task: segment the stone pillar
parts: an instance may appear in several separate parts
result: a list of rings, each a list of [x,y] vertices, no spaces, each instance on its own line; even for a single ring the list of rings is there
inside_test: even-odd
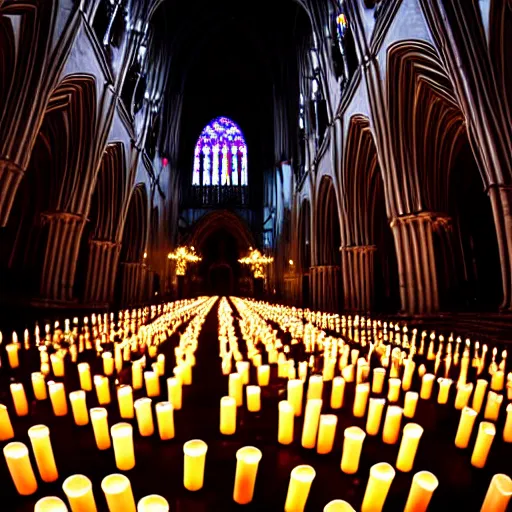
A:
[[[114,289],[120,251],[121,245],[114,242],[103,240],[90,240],[89,245],[89,254],[87,268],[87,275],[84,299],[85,303],[105,304],[112,303],[114,296]]]
[[[146,265],[142,263],[130,262],[124,262],[120,264],[120,269],[122,282],[121,295],[121,301],[123,305],[137,305],[142,301],[145,285],[146,271]]]
[[[0,160],[0,227],[6,226],[15,196],[24,173],[22,169],[12,162],[7,160]]]
[[[339,300],[340,296],[339,291],[340,267],[331,265],[323,265],[310,268],[310,282],[311,304],[311,308],[320,311],[332,311],[337,312],[340,308]]]

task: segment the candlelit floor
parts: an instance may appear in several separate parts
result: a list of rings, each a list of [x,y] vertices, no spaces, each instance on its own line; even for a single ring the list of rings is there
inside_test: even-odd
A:
[[[147,494],[160,494],[168,500],[171,512],[194,512],[283,510],[291,469],[300,464],[311,464],[317,472],[306,507],[306,512],[319,512],[332,499],[345,499],[358,511],[361,504],[371,465],[380,462],[395,463],[399,445],[384,445],[379,437],[365,437],[359,472],[351,477],[340,471],[341,450],[344,428],[355,425],[365,428],[365,419],[354,419],[351,412],[354,386],[347,383],[344,409],[333,412],[339,417],[334,451],[329,455],[319,455],[300,446],[302,417],[296,421],[295,441],[289,448],[277,444],[278,402],[286,396],[286,381],[273,374],[270,387],[262,388],[262,412],[249,414],[244,407],[239,408],[237,433],[229,438],[219,434],[219,405],[221,397],[227,394],[227,378],[221,374],[217,335],[217,302],[207,317],[200,335],[193,384],[184,389],[182,410],[175,412],[176,438],[165,443],[156,437],[140,438],[134,422],[136,463],[135,469],[126,473],[131,481],[136,501]],[[457,510],[479,511],[492,476],[497,473],[512,474],[512,445],[504,443],[497,435],[485,469],[474,469],[470,463],[470,450],[457,450],[453,443],[460,413],[453,409],[453,395],[448,406],[441,406],[432,401],[420,401],[415,420],[425,428],[419,447],[413,472],[405,475],[397,471],[383,510],[390,512],[403,510],[414,472],[427,469],[437,476],[440,483],[434,494],[429,511]],[[21,497],[17,495],[3,459],[0,463],[0,510],[24,512],[33,512],[36,501],[43,496],[56,495],[64,498],[62,483],[67,476],[78,473],[85,474],[92,480],[99,511],[107,510],[100,483],[106,475],[117,472],[112,449],[102,452],[97,449],[91,427],[75,427],[71,414],[62,418],[54,418],[49,403],[31,401],[31,415],[24,418],[12,417],[17,439],[30,445],[26,432],[31,425],[42,423],[49,426],[60,478],[55,484],[39,484],[39,491],[31,497]],[[253,445],[261,449],[263,454],[258,473],[254,501],[245,507],[236,505],[232,500],[237,450],[245,445]],[[202,439],[208,443],[204,489],[196,493],[186,491],[183,486],[183,443],[194,438]],[[166,377],[172,370],[174,361],[173,348],[179,339],[176,334],[161,347],[166,356]],[[11,405],[8,385],[9,379],[2,371],[0,402]],[[76,371],[70,371],[64,381],[68,391],[79,389]],[[108,408],[110,426],[120,420],[114,400]],[[29,373],[17,376],[29,391]],[[328,406],[331,385],[324,385],[324,401]],[[89,361],[93,371],[102,362],[90,355]],[[38,369],[38,359],[29,360],[31,371]],[[127,371],[121,377],[121,382],[129,382],[131,374]],[[89,393],[88,406],[95,406],[93,393]],[[474,445],[475,428],[470,446]],[[251,382],[257,381],[253,372]],[[162,377],[162,391],[166,388]],[[144,395],[139,391],[134,398]]]

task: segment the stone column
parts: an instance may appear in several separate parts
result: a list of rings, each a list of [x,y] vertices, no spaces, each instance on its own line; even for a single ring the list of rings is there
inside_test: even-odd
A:
[[[84,298],[84,302],[88,303],[103,304],[107,304],[112,302],[114,297],[114,289],[120,251],[121,245],[117,243],[105,240],[90,240],[89,245],[89,253],[87,269],[87,277]]]
[[[142,263],[132,262],[124,262],[120,264],[120,269],[122,282],[121,297],[121,301],[123,305],[136,305],[141,302],[145,286],[145,273],[146,265]]]
[[[15,196],[24,173],[22,169],[12,162],[7,160],[0,160],[0,227],[6,226]]]
[[[339,311],[340,307],[339,300],[340,299],[339,292],[340,267],[331,265],[323,265],[310,268],[310,283],[311,305],[311,309],[322,311]]]

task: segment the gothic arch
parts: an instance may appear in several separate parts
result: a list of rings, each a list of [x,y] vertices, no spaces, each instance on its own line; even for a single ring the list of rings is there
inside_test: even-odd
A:
[[[341,231],[335,189],[332,179],[325,175],[321,180],[317,196],[316,219],[316,253],[318,265],[339,265],[340,254],[339,250],[341,243]]]
[[[121,256],[122,262],[135,263],[142,263],[147,242],[148,228],[148,196],[146,187],[143,183],[139,183],[134,188],[131,195],[123,229]]]
[[[303,306],[308,306],[309,304],[310,287],[309,276],[311,264],[311,210],[310,201],[304,198],[300,206],[298,229],[298,260],[297,264],[299,269],[301,278],[302,302]]]

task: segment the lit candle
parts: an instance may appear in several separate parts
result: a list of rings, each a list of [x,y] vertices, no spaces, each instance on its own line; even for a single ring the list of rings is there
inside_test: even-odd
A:
[[[102,480],[101,486],[106,498],[109,512],[136,512],[136,507],[130,482],[128,478],[121,474],[110,474]]]
[[[68,409],[65,390],[63,382],[48,382],[49,389],[49,393],[53,411],[55,415],[59,417],[67,415]]]
[[[293,442],[294,432],[294,424],[295,410],[291,403],[283,400],[279,402],[278,409],[279,407],[278,430],[278,441],[280,444],[287,445],[291,444]]]
[[[151,398],[145,397],[135,400],[134,407],[136,416],[139,432],[141,436],[146,437],[153,435],[154,431],[154,425],[152,412],[152,408],[151,406],[152,402]]]
[[[92,391],[92,382],[89,364],[85,362],[77,364],[77,369],[78,367],[80,385],[81,389],[87,391]]]
[[[0,404],[0,441],[5,441],[10,439],[14,437],[14,432],[7,408],[4,404]]]
[[[335,410],[342,408],[344,399],[345,384],[345,380],[340,376],[336,376],[332,381],[331,399],[330,404],[331,408]]]
[[[232,435],[236,432],[236,428],[237,422],[236,423],[237,406],[235,398],[230,396],[226,396],[221,398],[220,405],[220,432],[224,435]]]
[[[486,405],[484,412],[484,419],[494,421],[498,420],[500,408],[503,400],[503,395],[497,393],[493,391],[489,391],[487,396],[487,400]]]
[[[133,469],[135,466],[135,458],[133,436],[133,428],[131,424],[127,423],[117,423],[111,427],[111,433],[115,457],[116,465],[119,470],[126,471]]]
[[[104,352],[102,355],[103,367],[103,371],[106,376],[111,376],[114,372],[114,360],[111,352]]]
[[[28,429],[28,432],[37,466],[42,480],[45,482],[55,482],[58,478],[58,473],[50,439],[48,426],[42,425],[36,425]]]
[[[369,383],[361,383],[356,385],[356,389],[353,407],[353,415],[356,417],[364,417],[368,400],[370,389]]]
[[[10,390],[15,410],[18,416],[26,416],[29,412],[29,408],[27,399],[25,391],[22,383],[12,383],[10,386]]]
[[[311,375],[308,382],[307,400],[314,399],[321,399],[323,391],[323,377],[320,375]]]
[[[247,403],[247,408],[249,412],[256,412],[260,411],[261,407],[261,388],[258,386],[251,385],[246,387]]]
[[[167,379],[168,396],[168,400],[173,406],[174,410],[180,410],[182,407],[182,387],[181,383],[179,379],[175,377],[171,377]]]
[[[478,414],[480,412],[484,401],[488,385],[487,381],[483,379],[479,379],[478,378],[473,398],[472,407]]]
[[[249,372],[250,366],[248,361],[237,361],[236,365],[237,371],[237,373],[241,375],[242,383],[246,386],[249,382]]]
[[[110,440],[108,423],[107,414],[107,409],[98,407],[90,409],[90,414],[94,435],[98,449],[103,450],[109,449],[111,446],[111,440]]]
[[[344,440],[341,463],[341,470],[347,474],[354,474],[358,471],[360,458],[364,440],[366,436],[365,432],[360,427],[353,426],[345,429],[344,434]]]
[[[308,465],[301,465],[294,468],[291,473],[284,510],[286,512],[304,512],[305,507],[312,483],[316,475],[314,468]]]
[[[133,362],[132,365],[132,385],[133,389],[138,390],[142,388],[143,386],[143,367],[142,363],[138,362]]]
[[[461,410],[465,407],[468,406],[470,397],[473,390],[473,383],[468,383],[466,384],[457,384],[457,392],[454,406],[456,410]]]
[[[195,491],[199,490],[203,487],[205,463],[207,448],[207,444],[201,440],[191,440],[184,444],[184,487],[190,491]]]
[[[50,356],[50,360],[52,368],[53,373],[55,377],[62,377],[65,375],[65,371],[64,362],[63,358],[56,354],[51,354]]]
[[[287,384],[287,401],[291,404],[294,409],[295,416],[299,416],[302,415],[303,388],[303,381],[299,379],[295,379],[293,380],[289,380]]]
[[[268,365],[262,365],[258,367],[257,378],[258,376],[258,384],[260,387],[267,386],[269,385],[270,377],[270,366]]]
[[[127,385],[123,385],[117,388],[117,395],[120,414],[120,417],[124,419],[130,419],[134,418],[133,392],[131,386]]]
[[[303,447],[313,449],[316,445],[317,435],[321,413],[322,403],[322,399],[313,399],[307,401],[301,442]]]
[[[386,444],[395,444],[398,440],[400,432],[400,428],[403,411],[399,406],[393,406],[389,405],[387,409],[384,423],[383,432],[383,442]]]
[[[70,403],[75,423],[78,426],[83,426],[89,424],[89,415],[86,403],[86,392],[83,390],[77,390],[69,394]]]
[[[63,482],[63,489],[69,502],[70,507],[72,512],[97,512],[97,510],[92,489],[92,483],[86,476],[77,474],[69,477]]]
[[[404,366],[404,372],[402,380],[402,388],[404,391],[408,391],[411,389],[413,376],[414,376],[415,367],[415,363],[412,359],[407,359]]]
[[[94,385],[95,385],[98,402],[101,405],[105,405],[110,404],[111,400],[110,392],[109,381],[108,377],[101,375],[94,375]]]
[[[238,407],[243,405],[243,383],[241,375],[237,373],[233,373],[229,375],[228,391],[228,395],[235,398]]]
[[[242,505],[250,503],[253,497],[255,484],[259,463],[262,457],[262,452],[255,447],[247,446],[238,450],[236,454],[237,462],[233,498],[235,502]]]
[[[324,507],[323,512],[355,512],[355,509],[347,502],[343,500],[334,500],[330,502]]]
[[[20,364],[19,361],[19,355],[18,353],[19,349],[19,345],[17,344],[9,344],[5,346],[8,357],[9,365],[12,369],[18,368]]]
[[[382,398],[370,398],[369,403],[368,415],[366,425],[366,433],[371,436],[376,436],[379,432],[381,420],[386,400]]]
[[[335,437],[337,422],[337,416],[332,414],[325,414],[320,416],[319,428],[318,430],[317,453],[320,454],[326,454],[331,452],[333,447]]]
[[[420,471],[414,475],[406,504],[403,512],[426,512],[434,491],[438,486],[438,479],[431,473],[427,471]]]
[[[478,413],[474,410],[468,407],[464,407],[461,412],[461,415],[456,435],[455,442],[455,446],[462,449],[467,448],[471,435],[476,418]]]
[[[495,474],[492,479],[486,495],[480,512],[506,512],[507,507],[512,495],[512,480],[507,474]]]
[[[448,401],[450,388],[453,382],[452,379],[446,378],[440,378],[438,379],[439,387],[438,398],[437,400],[439,404],[446,404]]]
[[[409,418],[414,418],[416,410],[418,399],[418,392],[408,391],[405,395],[404,407],[403,416]]]
[[[155,410],[157,418],[157,423],[159,434],[161,440],[168,440],[173,439],[175,435],[174,416],[174,411],[172,406],[170,402],[160,402],[155,405]]]
[[[503,431],[503,440],[508,443],[512,443],[512,404],[509,404],[506,409],[507,414],[505,423]],[[0,420],[0,433],[1,431],[1,418]]]
[[[68,512],[68,509],[65,504],[60,498],[51,496],[50,497],[46,497],[39,499],[35,506],[34,512]]]
[[[22,442],[11,442],[5,446],[3,450],[7,465],[17,491],[21,496],[31,495],[37,491],[37,484],[33,469],[30,461],[28,448]]]
[[[153,371],[145,371],[144,374],[145,383],[147,396],[150,397],[155,397],[160,395],[160,387],[159,378],[157,373]]]
[[[471,463],[474,467],[481,468],[485,466],[490,449],[495,436],[496,430],[495,425],[489,422],[482,421],[479,425],[478,435],[475,444],[471,459]]]
[[[164,497],[157,495],[149,495],[139,500],[137,507],[137,512],[169,512],[169,505],[167,501]]]
[[[383,507],[392,482],[395,475],[395,471],[391,465],[387,463],[377,463],[371,467],[370,474],[361,508],[361,512],[380,512]]]
[[[386,374],[386,370],[383,368],[376,368],[373,370],[372,391],[373,393],[378,394],[382,393]]]
[[[419,424],[409,423],[403,429],[403,433],[396,464],[396,469],[403,472],[408,472],[412,470],[420,439],[423,433],[423,429]]]
[[[428,373],[427,373],[423,375],[421,388],[420,391],[420,398],[426,400],[430,399],[432,393],[435,376],[435,375]]]
[[[47,391],[45,379],[44,375],[40,372],[33,372],[31,375],[31,379],[34,393],[34,397],[38,400],[46,400],[48,396]]]
[[[400,397],[400,392],[402,381],[398,378],[390,378],[388,381],[388,393],[387,397],[388,401],[392,403],[398,401]]]
[[[500,391],[503,389],[504,385],[504,371],[500,370],[498,370],[492,375],[490,388],[494,391]]]

